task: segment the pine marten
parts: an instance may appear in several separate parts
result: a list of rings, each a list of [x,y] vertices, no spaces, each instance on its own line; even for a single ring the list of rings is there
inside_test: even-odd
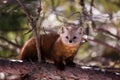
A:
[[[64,70],[65,66],[66,65],[70,66],[74,66],[75,64],[74,62],[73,64],[73,59],[77,52],[80,45],[81,40],[83,35],[83,31],[82,27],[78,27],[74,25],[70,25],[67,27],[62,27],[60,33],[61,34],[54,33],[42,34],[40,38],[40,45],[42,60],[48,59],[52,60],[57,68],[61,70]],[[37,60],[37,52],[35,39],[34,37],[30,39],[29,39],[24,45],[21,50],[21,53],[19,55],[19,59],[26,60]]]

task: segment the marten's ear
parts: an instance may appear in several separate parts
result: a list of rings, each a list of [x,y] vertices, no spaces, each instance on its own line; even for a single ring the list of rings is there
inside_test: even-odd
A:
[[[60,30],[60,33],[64,33],[64,32],[68,31],[66,27],[62,26]]]
[[[83,34],[83,28],[81,27],[80,26],[77,30],[77,31],[79,34]]]

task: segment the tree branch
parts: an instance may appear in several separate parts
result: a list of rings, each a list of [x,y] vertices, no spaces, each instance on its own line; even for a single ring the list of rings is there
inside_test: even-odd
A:
[[[120,37],[114,34],[109,31],[106,30],[102,28],[98,28],[95,30],[100,31],[101,31],[110,35],[120,40]]]
[[[105,46],[106,47],[113,49],[114,51],[120,55],[120,49],[119,49],[108,44],[97,39],[95,39],[92,37],[88,37],[87,39],[83,38],[86,40],[95,42]]]
[[[18,48],[21,48],[21,46],[12,42],[1,36],[0,35],[0,39],[8,43],[9,44]]]
[[[39,42],[40,44],[40,39],[38,38],[40,38],[37,33],[36,24],[33,20],[33,19],[28,12],[25,6],[21,1],[22,0],[17,0],[20,5],[24,11],[27,17],[28,21],[30,24],[30,25],[32,28],[33,33],[35,37],[37,50],[38,56],[38,61],[41,62],[41,54],[40,51],[41,53],[40,49],[40,45]],[[41,1],[42,0],[40,0],[40,1]],[[40,10],[41,12],[41,9]]]
[[[50,80],[96,80],[99,76],[99,80],[119,80],[120,76],[120,75],[115,75],[114,73],[102,71],[100,70],[95,69],[97,70],[95,70],[91,68],[87,68],[87,65],[86,67],[84,66],[80,67],[78,64],[76,67],[65,67],[67,68],[63,71],[61,71],[55,68],[53,64],[47,63],[41,63],[41,64],[37,62],[34,63],[28,62],[13,61],[7,60],[0,60],[0,72],[8,73],[10,74],[29,75],[28,77],[27,75],[27,80],[43,79]],[[24,80],[24,79],[25,78],[21,79]]]

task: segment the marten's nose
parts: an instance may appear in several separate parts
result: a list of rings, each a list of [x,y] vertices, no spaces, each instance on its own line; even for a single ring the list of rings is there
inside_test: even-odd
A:
[[[72,40],[69,40],[69,43],[72,43]]]

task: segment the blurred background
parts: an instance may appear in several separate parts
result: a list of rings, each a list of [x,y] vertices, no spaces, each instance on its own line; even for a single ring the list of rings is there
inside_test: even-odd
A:
[[[87,41],[82,44],[75,58],[75,62],[82,65],[88,65],[104,67],[109,67],[120,68],[120,0],[69,0],[41,0],[41,8],[42,8],[41,12],[39,12],[40,8],[40,0],[21,0],[22,2],[25,6],[27,10],[37,25],[38,25],[43,29],[51,29],[57,31],[59,30],[60,26],[64,25],[66,23],[73,23],[84,28],[84,34],[90,38]],[[29,30],[31,30],[29,23],[23,10],[16,0],[0,0],[0,58],[13,59],[17,59],[17,57],[23,44],[31,37],[33,36],[33,33]]]

